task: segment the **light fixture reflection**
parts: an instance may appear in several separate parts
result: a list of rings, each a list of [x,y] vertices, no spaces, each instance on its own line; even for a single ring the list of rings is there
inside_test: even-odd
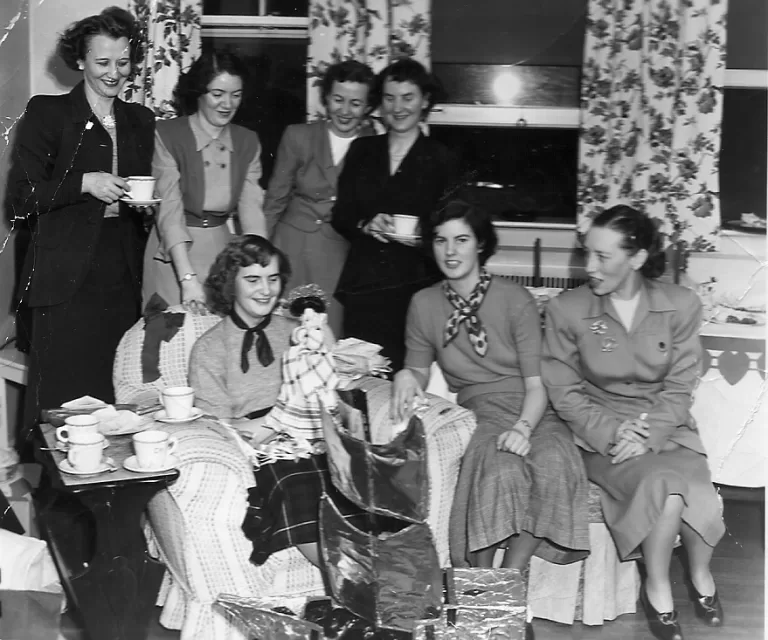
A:
[[[493,82],[492,90],[496,98],[499,103],[508,104],[512,103],[520,92],[522,85],[521,81],[515,72],[509,69],[505,69],[497,75]]]

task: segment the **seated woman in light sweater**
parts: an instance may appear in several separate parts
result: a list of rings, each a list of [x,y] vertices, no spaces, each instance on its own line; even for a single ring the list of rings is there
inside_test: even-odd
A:
[[[265,425],[265,418],[277,400],[282,383],[281,358],[290,345],[292,332],[299,325],[295,319],[275,312],[291,270],[285,255],[262,236],[250,235],[233,239],[217,257],[206,281],[208,307],[226,318],[202,336],[195,344],[190,357],[189,380],[196,393],[197,405],[206,412],[229,421],[239,430],[248,430],[252,435],[252,443],[266,442],[275,433]],[[345,499],[332,485],[325,454],[313,454],[307,458],[281,461],[262,467],[258,474],[258,485],[249,490],[249,507],[243,527],[246,534],[254,543],[253,562],[261,565],[273,552],[295,545],[313,564],[318,564],[318,507],[323,490],[329,494],[345,516],[357,518],[361,511]]]

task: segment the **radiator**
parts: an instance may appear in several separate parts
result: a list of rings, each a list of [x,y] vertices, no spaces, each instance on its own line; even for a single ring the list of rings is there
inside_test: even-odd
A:
[[[493,274],[497,277],[511,280],[527,287],[541,287],[567,289],[576,288],[586,283],[586,279],[559,277],[550,277],[544,276],[537,278],[531,275],[525,276],[521,275]]]

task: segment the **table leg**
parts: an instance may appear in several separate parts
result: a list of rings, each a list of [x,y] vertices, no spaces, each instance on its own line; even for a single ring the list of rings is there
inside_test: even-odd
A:
[[[67,593],[75,602],[90,640],[144,640],[146,635],[165,567],[148,556],[141,526],[141,516],[152,496],[165,487],[165,480],[124,485],[97,487],[68,496],[77,498],[93,517],[92,554],[89,561],[79,564],[65,561],[67,541],[72,538],[72,507],[68,507],[68,512],[54,514],[43,509],[40,519]]]

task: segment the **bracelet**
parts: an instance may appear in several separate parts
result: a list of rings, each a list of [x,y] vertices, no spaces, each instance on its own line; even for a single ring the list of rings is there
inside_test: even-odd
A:
[[[191,273],[191,272],[183,275],[179,280],[179,284],[181,284],[186,281],[192,280],[193,278],[197,277],[197,273]]]
[[[533,429],[529,421],[525,419],[519,419],[513,427],[513,430],[516,430],[521,433],[527,437],[530,437]],[[527,429],[527,432],[517,428],[518,425],[523,425],[524,428]]]

